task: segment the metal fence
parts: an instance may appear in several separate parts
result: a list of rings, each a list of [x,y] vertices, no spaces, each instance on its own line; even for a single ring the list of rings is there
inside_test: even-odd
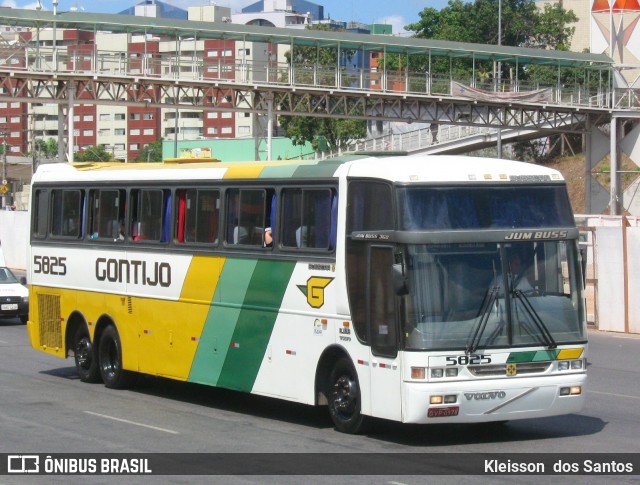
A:
[[[489,92],[510,93],[521,93],[548,88],[552,91],[551,102],[558,105],[597,108],[640,109],[640,89],[608,89],[602,82],[590,83],[584,78],[568,84],[539,82],[515,79],[494,79],[487,83],[471,78],[458,79],[453,75],[431,74],[427,72],[395,71],[373,68],[327,66],[316,64],[291,64],[269,60],[256,60],[246,61],[239,59],[228,61],[224,58],[213,60],[205,57],[203,52],[196,51],[182,55],[175,53],[161,53],[147,54],[93,49],[89,51],[69,51],[74,46],[66,46],[55,50],[48,45],[39,48],[29,47],[8,49],[4,48],[0,54],[0,67],[47,73],[79,73],[110,76],[131,76],[141,78],[157,78],[190,81],[224,81],[242,84],[256,83],[269,85],[310,87],[317,88],[432,96],[453,97],[452,86],[453,81]]]

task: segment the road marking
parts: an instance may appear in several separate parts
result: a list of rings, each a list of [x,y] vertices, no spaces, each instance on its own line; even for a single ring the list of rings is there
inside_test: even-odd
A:
[[[168,433],[173,434],[180,434],[176,431],[149,425],[128,420],[114,417],[89,411],[84,411],[85,413],[103,418],[134,425],[151,429]]]
[[[591,390],[587,390],[587,393],[592,393],[610,396],[620,397],[633,399],[640,400],[640,396],[633,396],[621,394],[605,392],[595,391]]]

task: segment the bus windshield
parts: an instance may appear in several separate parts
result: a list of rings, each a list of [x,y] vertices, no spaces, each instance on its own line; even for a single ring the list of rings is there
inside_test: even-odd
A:
[[[512,229],[520,228],[569,227],[574,226],[573,216],[564,186],[511,186],[498,187],[416,187],[406,187],[398,189],[400,211],[399,228],[406,231],[429,230]]]
[[[463,350],[472,353],[479,349],[516,346],[543,346],[554,349],[556,345],[586,341],[586,330],[583,323],[582,277],[574,241],[530,241],[514,243],[423,244],[406,246],[405,267],[409,292],[403,305],[404,341],[406,350]]]

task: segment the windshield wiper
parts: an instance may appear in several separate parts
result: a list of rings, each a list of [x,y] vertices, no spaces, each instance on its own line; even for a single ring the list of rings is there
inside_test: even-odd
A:
[[[523,307],[533,323],[539,331],[544,344],[550,349],[557,348],[557,344],[546,326],[522,290],[515,289],[512,293],[516,299],[517,299],[521,302]]]
[[[472,354],[476,351],[478,347],[490,316],[492,306],[496,302],[499,289],[497,286],[492,286],[487,290],[478,314],[479,318],[472,331],[472,339],[468,344],[466,350],[466,354]]]

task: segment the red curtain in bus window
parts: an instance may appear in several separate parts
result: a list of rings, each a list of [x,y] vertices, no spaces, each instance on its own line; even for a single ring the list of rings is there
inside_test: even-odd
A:
[[[177,192],[178,200],[178,217],[177,238],[179,243],[184,243],[185,226],[186,212],[186,190],[181,190]]]

